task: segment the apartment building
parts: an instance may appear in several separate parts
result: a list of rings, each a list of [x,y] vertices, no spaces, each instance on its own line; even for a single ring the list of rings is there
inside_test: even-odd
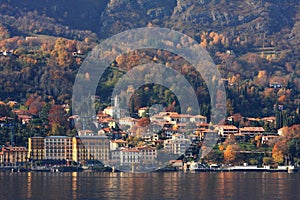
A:
[[[28,150],[24,147],[6,146],[7,147],[2,147],[2,149],[0,153],[0,166],[16,166],[21,164],[25,162],[27,162],[27,156]]]
[[[45,155],[45,149],[44,145],[45,141],[43,140],[46,138],[42,137],[30,137],[32,138],[28,138],[28,159],[33,161],[37,160],[41,160],[44,159]]]
[[[45,151],[45,159],[59,160],[63,160],[72,161],[72,137],[62,136],[48,136],[50,137],[46,137],[44,141],[45,141],[44,145]]]
[[[72,148],[73,154],[72,152],[73,158],[72,156],[73,161],[79,162],[89,160],[93,160],[106,161],[109,159],[110,149],[110,143],[107,137],[108,136],[79,136],[73,138],[73,143],[72,141],[73,146]]]
[[[172,153],[172,154],[179,155],[184,155],[186,150],[188,149],[191,144],[191,142],[190,140],[185,138],[184,135],[180,134],[173,134],[172,139],[168,139],[164,141],[164,146],[165,150]]]

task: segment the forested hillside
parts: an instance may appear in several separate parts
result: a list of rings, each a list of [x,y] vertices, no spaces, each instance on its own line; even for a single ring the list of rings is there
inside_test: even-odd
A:
[[[228,100],[227,104],[228,114],[240,113],[244,116],[259,117],[276,115],[285,116],[285,125],[297,124],[299,110],[300,96],[299,92],[300,88],[300,3],[296,0],[281,1],[265,0],[230,1],[220,0],[183,1],[179,0],[150,0],[108,0],[104,1],[88,0],[63,1],[55,0],[30,0],[0,0],[0,52],[11,52],[12,55],[0,55],[0,97],[2,101],[14,100],[24,105],[31,98],[38,99],[43,103],[70,104],[73,83],[78,69],[89,51],[103,39],[131,28],[150,26],[165,27],[182,32],[193,38],[206,48],[216,63],[225,81]],[[169,52],[153,51],[145,52],[133,52],[122,59],[116,59],[114,66],[127,69],[147,60],[163,63],[167,63],[183,73],[193,85],[202,108],[202,114],[209,115],[209,98],[205,83],[194,74],[190,65]],[[152,86],[146,92],[138,91],[143,96],[142,100],[134,99],[133,113],[140,107],[162,102],[171,109],[179,109],[173,94]],[[109,104],[112,88],[122,74],[113,70],[107,72],[107,76],[99,86],[99,94],[101,101],[98,110]],[[152,94],[159,91],[158,98],[147,101]],[[280,88],[274,88],[274,84],[278,84]]]

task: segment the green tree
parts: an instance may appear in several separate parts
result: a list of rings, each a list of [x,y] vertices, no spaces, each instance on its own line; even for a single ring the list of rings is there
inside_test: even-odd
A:
[[[270,165],[272,161],[272,158],[268,157],[263,157],[263,164],[266,165]]]

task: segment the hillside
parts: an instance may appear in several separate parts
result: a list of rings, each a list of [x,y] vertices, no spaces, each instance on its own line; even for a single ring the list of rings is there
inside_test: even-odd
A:
[[[42,96],[45,101],[49,101],[53,99],[60,104],[70,101],[72,85],[77,71],[84,57],[74,57],[72,53],[81,50],[86,55],[100,40],[129,29],[140,27],[151,26],[165,27],[183,32],[193,38],[206,48],[218,66],[223,78],[229,81],[228,91],[230,113],[238,112],[248,116],[267,116],[276,114],[273,109],[274,104],[284,104],[289,114],[295,113],[299,103],[300,79],[300,3],[296,0],[279,1],[265,0],[230,1],[226,0],[201,0],[197,1],[189,0],[136,0],[132,1],[126,0],[67,0],[63,1],[55,0],[26,0],[22,1],[14,0],[0,0],[0,51],[13,51],[14,57],[0,57],[0,79],[1,87],[0,96],[1,100],[16,100],[24,103],[29,96]],[[141,62],[146,59],[157,58],[156,62],[165,63],[169,61],[171,66],[183,66],[188,65],[181,60],[176,64],[171,61],[177,56],[156,52],[148,52],[150,56],[146,56],[140,51],[138,54],[130,54],[121,62],[116,61],[117,67],[128,66]],[[201,99],[208,94],[202,81],[195,78],[189,70],[184,76],[189,77],[195,88],[200,102],[208,104],[207,97]],[[101,99],[108,103],[111,89],[117,78],[117,73],[109,73],[108,78],[104,79],[105,83],[99,87],[105,91],[100,93]],[[284,87],[279,90],[272,90],[269,85],[277,82]],[[33,36],[34,40],[27,41],[26,36]],[[251,108],[255,104],[259,104],[255,109]],[[204,114],[208,114],[207,108]],[[145,106],[140,104],[135,106]]]

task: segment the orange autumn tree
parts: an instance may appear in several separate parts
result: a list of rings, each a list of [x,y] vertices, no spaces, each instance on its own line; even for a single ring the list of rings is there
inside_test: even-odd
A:
[[[272,152],[272,157],[274,161],[275,162],[279,164],[283,164],[284,162],[284,155],[282,151],[277,144],[275,144],[273,149]]]
[[[231,163],[235,161],[236,161],[238,153],[239,147],[236,145],[228,145],[225,151],[224,152],[224,159],[226,162],[227,163]]]
[[[72,56],[72,52],[76,51],[76,46],[77,42],[74,40],[70,40],[63,38],[58,38],[55,43],[54,48],[51,53],[51,57],[52,55],[56,60],[57,64],[62,67],[66,67],[72,64],[75,58]]]

